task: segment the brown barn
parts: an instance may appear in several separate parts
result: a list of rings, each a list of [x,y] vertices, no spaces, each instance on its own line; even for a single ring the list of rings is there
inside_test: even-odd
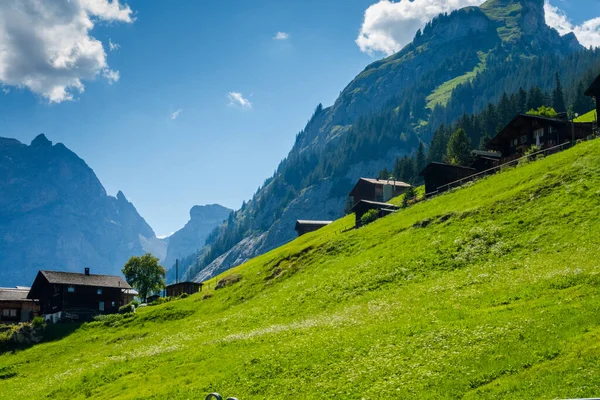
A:
[[[475,174],[477,173],[476,169],[472,168],[436,162],[431,162],[419,175],[424,178],[426,195],[430,195],[434,193],[445,191],[444,185],[451,183]]]
[[[361,220],[362,216],[366,213],[371,210],[377,210],[379,217],[383,217],[392,213],[399,209],[399,207],[392,204],[365,200],[361,200],[352,208],[351,212],[355,213],[355,227],[357,228],[362,225]]]
[[[585,96],[593,97],[594,100],[596,104],[596,120],[599,114],[600,116],[600,75],[599,75],[585,92]]]
[[[492,139],[488,145],[489,149],[500,152],[502,155],[501,164],[521,157],[525,151],[535,145],[543,149],[553,147],[572,140],[572,138],[576,139],[583,139],[592,134],[592,123],[575,123],[565,120],[525,114],[519,114],[510,122]]]
[[[368,178],[360,178],[359,180],[350,193],[354,206],[362,200],[365,200],[375,202],[385,202],[406,192],[411,185],[401,181],[372,179]]]
[[[303,220],[297,220],[294,230],[297,231],[299,237],[307,233],[315,231],[319,229],[332,223],[332,221],[325,221]]]
[[[39,302],[27,298],[30,289],[29,287],[19,287],[12,288],[0,288],[0,323],[23,322],[31,320],[33,316],[37,315],[39,311]]]
[[[169,297],[177,297],[185,293],[189,295],[197,293],[202,289],[202,283],[192,282],[180,282],[166,286],[166,295]]]
[[[125,291],[132,288],[119,276],[100,275],[90,274],[89,268],[85,268],[85,274],[54,271],[39,271],[27,298],[39,300],[41,314],[54,321],[65,319],[88,319],[97,314],[108,314],[118,312],[119,307],[123,305]]]

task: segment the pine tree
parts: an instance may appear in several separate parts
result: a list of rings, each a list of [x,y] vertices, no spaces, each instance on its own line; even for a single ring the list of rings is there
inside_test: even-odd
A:
[[[536,110],[540,107],[545,106],[545,96],[539,86],[534,86],[536,87],[531,88],[528,94],[527,101],[527,111],[532,109]]]
[[[585,96],[585,88],[583,82],[580,82],[577,88],[576,95],[573,105],[573,111],[578,114],[582,115],[588,112],[594,108],[593,103],[589,97]]]
[[[450,138],[448,143],[447,154],[447,162],[455,165],[459,165],[466,166],[470,164],[471,160],[471,154],[472,150],[471,146],[471,142],[466,134],[463,129],[458,129]]]
[[[520,113],[524,113],[528,111],[527,106],[527,92],[521,87],[520,86],[517,96],[517,112]]]
[[[418,174],[425,168],[426,164],[426,157],[423,142],[420,142],[419,145],[416,155],[415,160],[415,169],[414,171],[417,175],[416,179],[419,179]]]
[[[558,71],[555,76],[555,86],[554,90],[552,94],[552,107],[558,112],[566,112],[566,107],[564,98],[564,94],[561,82],[559,76]]]
[[[435,132],[432,139],[430,143],[428,155],[428,162],[441,162],[446,154],[447,144],[448,144],[449,136],[447,131],[443,123]]]

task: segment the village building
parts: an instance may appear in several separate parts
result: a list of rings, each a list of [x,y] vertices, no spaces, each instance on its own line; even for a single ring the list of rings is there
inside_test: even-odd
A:
[[[39,302],[27,298],[30,288],[18,286],[13,288],[0,288],[0,323],[7,323],[26,322],[31,320],[39,313]]]
[[[360,178],[350,193],[353,206],[355,206],[362,200],[383,203],[406,192],[411,185],[402,181],[373,179],[369,178]]]
[[[400,208],[392,204],[380,202],[371,201],[367,200],[360,200],[350,211],[355,214],[355,227],[358,228],[362,225],[361,220],[362,216],[371,210],[378,210],[378,217],[382,217],[390,214],[398,210]]]
[[[593,128],[592,123],[576,123],[561,119],[524,114],[519,114],[502,129],[488,144],[488,149],[502,153],[502,157],[500,161],[503,164],[518,158],[522,157],[525,151],[529,150],[532,146],[536,146],[542,149],[553,147],[572,140],[584,139],[592,133]]]
[[[171,297],[177,297],[183,295],[181,294],[186,294],[191,295],[199,292],[202,287],[202,283],[192,282],[179,282],[166,286],[166,296]]]
[[[128,304],[134,301],[135,297],[139,295],[138,291],[132,288],[131,289],[127,289],[123,290],[123,302],[124,304]]]
[[[477,173],[477,170],[473,168],[437,162],[432,162],[426,166],[424,170],[419,173],[424,178],[426,195],[430,195],[447,190],[446,185],[464,178],[468,177]]]
[[[600,112],[600,74],[593,82],[587,90],[586,89],[585,95],[593,98],[596,104],[596,121]]]
[[[315,231],[319,229],[332,223],[332,221],[326,221],[304,220],[297,220],[294,230],[297,232],[299,237],[307,233]]]
[[[46,318],[55,322],[59,320],[68,319],[76,320],[89,319],[98,314],[105,314],[116,313],[124,303],[127,297],[125,292],[131,289],[130,285],[118,276],[90,274],[89,268],[85,268],[85,273],[77,273],[54,271],[39,271],[35,279],[27,298],[34,300],[39,300],[41,314]]]

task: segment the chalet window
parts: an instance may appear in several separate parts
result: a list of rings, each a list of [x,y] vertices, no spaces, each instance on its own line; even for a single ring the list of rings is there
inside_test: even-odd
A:
[[[527,141],[527,137],[528,136],[524,135],[520,137],[520,144],[525,144]]]
[[[9,317],[10,315],[10,310],[8,309],[3,309],[3,317]]]
[[[112,307],[115,307],[116,305],[115,301],[112,301],[111,304]]]
[[[511,144],[514,148],[515,147],[518,145],[518,139],[514,139],[512,141],[511,139]]]
[[[534,137],[540,137],[540,138],[544,136],[544,130],[545,129],[541,128],[534,131]],[[550,133],[552,133],[552,127],[550,127]]]
[[[10,312],[10,316],[12,317],[16,317],[17,315],[17,310],[15,309],[11,309]]]
[[[71,293],[75,292],[75,287],[73,286],[68,286],[68,289],[67,289],[69,293]]]
[[[102,294],[102,289],[100,288],[97,289],[97,294],[100,295]]]
[[[103,312],[104,310],[104,302],[102,301],[100,302],[99,303],[99,311]]]

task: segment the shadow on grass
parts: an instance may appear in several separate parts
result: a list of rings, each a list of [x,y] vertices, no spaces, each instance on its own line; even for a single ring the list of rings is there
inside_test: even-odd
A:
[[[12,335],[5,337],[0,340],[0,354],[13,353],[27,349],[37,344],[51,342],[59,340],[71,334],[81,327],[82,322],[69,322],[65,323],[58,323],[46,325],[43,331],[41,341],[37,342],[28,339],[24,342],[16,342],[12,339]]]

